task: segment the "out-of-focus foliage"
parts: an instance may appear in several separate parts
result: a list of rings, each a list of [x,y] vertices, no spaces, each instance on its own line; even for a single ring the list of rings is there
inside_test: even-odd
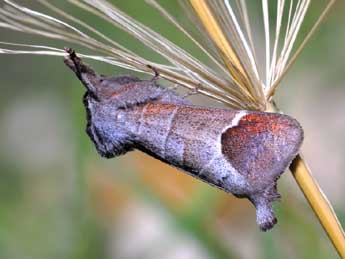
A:
[[[116,159],[106,160],[99,157],[85,132],[85,112],[81,101],[83,90],[80,83],[63,64],[61,58],[0,55],[0,144],[0,258],[12,259],[33,258],[84,258],[260,258],[338,258],[320,226],[288,172],[280,179],[279,188],[283,198],[277,206],[279,224],[269,233],[260,233],[255,223],[255,213],[249,201],[237,199],[188,176],[139,152],[135,152]],[[344,110],[345,86],[345,59],[344,2],[338,1],[335,8],[303,53],[278,92],[276,100],[283,110],[297,118],[304,127],[306,137],[303,149],[307,161],[336,209],[341,221],[345,224],[344,182],[345,124]],[[115,1],[123,10],[183,45],[183,38],[168,25],[157,18],[156,14],[141,1]],[[110,26],[104,26],[104,32],[133,49],[140,49],[137,44]],[[107,74],[121,74],[129,72],[99,63],[92,63],[100,73]],[[21,39],[26,43],[33,38],[2,30],[0,34],[0,40]],[[172,10],[178,10],[174,1],[166,1],[165,5]],[[142,55],[153,55],[149,50],[141,49]],[[99,21],[86,17],[92,25]],[[316,14],[309,13],[311,23]],[[202,102],[210,104],[209,100],[202,98]],[[186,47],[193,52],[193,44]]]

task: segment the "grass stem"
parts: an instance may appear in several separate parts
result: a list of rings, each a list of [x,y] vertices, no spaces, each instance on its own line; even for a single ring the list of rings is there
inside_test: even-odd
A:
[[[345,258],[345,234],[333,209],[332,206],[328,200],[312,174],[306,163],[300,155],[297,155],[290,166],[290,169],[298,185],[312,208],[319,220],[321,224],[334,246],[341,258]]]

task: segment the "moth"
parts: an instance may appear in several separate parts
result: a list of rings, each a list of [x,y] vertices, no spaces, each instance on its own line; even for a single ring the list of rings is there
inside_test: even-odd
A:
[[[164,88],[157,83],[158,73],[150,80],[142,80],[134,76],[120,76],[116,77],[99,75],[88,65],[83,62],[72,49],[68,49],[64,62],[75,74],[86,88],[86,92],[83,99],[87,115],[87,133],[101,156],[108,158],[119,156],[135,149],[140,150],[193,176],[207,183],[235,196],[248,198],[256,208],[256,220],[261,230],[265,231],[273,227],[277,221],[272,206],[273,202],[281,198],[277,190],[277,180],[291,162],[298,152],[303,140],[303,131],[299,123],[289,116],[281,114],[198,106],[191,104],[187,99],[168,89]]]

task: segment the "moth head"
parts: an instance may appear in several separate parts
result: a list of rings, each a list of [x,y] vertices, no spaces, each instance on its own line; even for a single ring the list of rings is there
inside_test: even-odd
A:
[[[116,77],[100,75],[95,72],[90,66],[82,61],[77,55],[73,49],[69,48],[65,48],[65,51],[69,54],[64,57],[64,62],[76,75],[83,84],[87,90],[87,93],[92,100],[99,102],[105,102],[109,100],[119,92],[123,86],[127,84],[133,82],[137,82],[141,80],[137,77],[131,76],[126,76]]]
[[[127,135],[119,129],[113,129],[113,112],[116,108],[111,101],[123,88],[122,87],[131,82],[139,81],[139,79],[131,76],[111,77],[97,74],[92,68],[81,60],[72,49],[66,48],[68,55],[64,58],[64,62],[76,75],[83,84],[87,90],[84,96],[83,100],[87,116],[87,123],[86,130],[89,136],[94,143],[99,154],[104,157],[109,158],[123,154],[131,150],[132,147],[131,143],[127,141]]]

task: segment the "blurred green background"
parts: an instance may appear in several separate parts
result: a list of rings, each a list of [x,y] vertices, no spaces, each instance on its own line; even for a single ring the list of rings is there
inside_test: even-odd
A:
[[[274,229],[266,233],[260,232],[255,222],[255,210],[247,200],[235,198],[190,177],[137,151],[115,159],[107,160],[100,157],[85,132],[85,112],[81,101],[84,89],[76,78],[64,65],[61,58],[49,57],[0,55],[0,180],[0,259],[55,258],[73,259],[84,258],[150,258],[188,259],[199,258],[250,258],[254,259],[293,258],[339,258],[289,172],[285,173],[278,183],[283,202],[275,204],[279,223]],[[344,1],[339,1],[308,45],[278,90],[276,100],[280,108],[300,121],[305,131],[303,153],[317,179],[335,208],[341,222],[345,224],[344,186],[345,182],[345,116],[345,30]],[[121,1],[112,1],[128,13],[194,53],[194,47],[141,0]],[[78,10],[67,9],[71,12],[142,55],[160,59],[123,33]],[[61,47],[65,44],[0,29],[0,41],[47,44]],[[114,75],[132,72],[100,63],[90,62],[101,73]],[[311,25],[319,13],[325,1],[319,1],[311,10],[306,19],[306,28]],[[181,19],[185,19],[175,1],[159,1]],[[17,1],[35,7],[35,2],[24,1]],[[204,103],[213,104],[210,100],[201,99]],[[253,5],[252,9],[261,7]]]

